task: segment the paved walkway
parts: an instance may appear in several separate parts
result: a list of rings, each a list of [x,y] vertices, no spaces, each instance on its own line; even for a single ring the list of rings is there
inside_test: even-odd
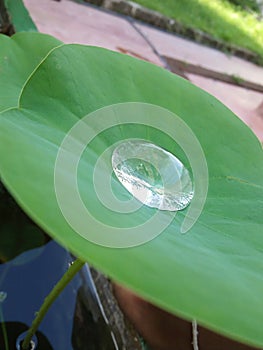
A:
[[[69,0],[63,0],[59,2],[51,0],[23,0],[38,28],[41,32],[50,34],[67,43],[78,43],[99,46],[118,51],[124,52],[149,61],[158,65],[167,66],[163,56],[178,60],[222,74],[226,74],[248,82],[263,86],[263,69],[251,63],[235,57],[231,57],[221,52],[198,44],[137,22],[132,19],[113,14],[92,6],[75,3]],[[217,97],[250,126],[257,136],[263,141],[263,93],[220,81],[197,74],[184,72],[186,78],[195,84]]]

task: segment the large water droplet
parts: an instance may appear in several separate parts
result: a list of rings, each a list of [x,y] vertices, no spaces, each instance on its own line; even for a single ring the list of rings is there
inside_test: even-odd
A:
[[[119,144],[114,150],[112,156],[112,164],[114,172],[119,180],[123,185],[134,197],[147,206],[160,209],[160,210],[175,211],[184,209],[191,201],[194,195],[192,182],[188,171],[179,159],[172,154],[156,145],[142,140],[135,139],[133,140],[127,140]]]

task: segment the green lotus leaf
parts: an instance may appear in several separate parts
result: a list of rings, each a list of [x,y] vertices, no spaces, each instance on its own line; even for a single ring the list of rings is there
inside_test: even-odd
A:
[[[22,0],[4,0],[5,5],[12,24],[13,25],[16,32],[27,31],[37,31],[37,29],[31,17]]]
[[[18,105],[18,99],[21,93],[24,84],[37,66],[48,53],[52,49],[62,44],[59,40],[44,34],[34,33],[19,33],[10,38],[7,36],[1,35],[0,59],[0,72],[1,76],[0,83],[0,112],[8,108],[14,107]]]
[[[1,36],[0,62],[0,112],[18,105],[18,99],[23,86],[30,75],[36,67],[52,48],[62,44],[55,38],[42,34],[28,33],[23,35],[17,34],[11,38],[5,36]],[[37,226],[33,224],[16,204],[2,186],[0,181],[0,194],[1,198],[0,207],[0,215],[1,219],[0,226],[0,261],[5,262],[10,260],[25,251],[39,246],[43,244],[47,241],[46,235]],[[14,2],[9,2],[8,5],[12,6]]]
[[[262,147],[252,132],[229,110],[213,97],[185,80],[161,68],[134,58],[100,48],[77,45],[64,45],[53,50],[42,60],[21,90],[18,106],[0,114],[0,173],[4,183],[25,211],[49,234],[77,255],[93,264],[111,277],[127,286],[145,298],[186,319],[195,319],[204,326],[238,340],[258,346],[263,346],[262,322],[263,318],[263,236],[262,232],[263,218],[263,156]],[[174,132],[176,116],[188,126],[199,142],[207,163],[209,178],[208,194],[202,213],[188,232],[182,235],[181,228],[190,209],[182,210],[173,217],[171,212],[163,212],[144,206],[131,213],[122,213],[109,209],[98,199],[94,183],[93,173],[102,154],[119,141],[136,138],[145,139],[175,154],[189,169],[195,185],[200,181],[189,160],[188,143],[181,147],[180,134],[176,140],[163,130]],[[152,229],[167,219],[172,219],[170,224],[154,239],[138,246],[123,249],[106,247],[91,242],[87,237],[106,234],[108,229],[125,234],[127,228],[142,229],[155,215],[160,215]],[[63,192],[67,213],[71,213],[74,224],[83,223],[83,212],[76,210],[70,184],[76,182],[81,199],[93,220],[86,222],[87,238],[85,238],[74,229],[70,220],[62,214],[54,179],[58,155],[61,150],[65,157],[63,165],[57,169],[60,181],[58,185]],[[150,113],[145,116],[139,113],[147,105],[154,106],[175,116],[166,126],[163,114]],[[112,175],[110,182],[112,190],[120,199],[127,200],[131,197]],[[90,139],[74,134],[74,127],[87,116],[91,116],[87,123],[79,124]],[[69,132],[72,148],[59,147]],[[126,106],[122,112],[129,117],[128,122],[123,123],[117,106]],[[13,62],[21,61],[16,54],[12,55],[13,45],[11,40],[8,47]],[[108,181],[106,169],[97,174],[102,177],[101,186]],[[128,115],[132,109],[130,102],[139,107],[138,114]],[[28,58],[39,44],[35,43],[28,52]],[[77,171],[72,171],[71,164],[76,164]],[[15,82],[10,81],[10,90]],[[110,120],[115,122],[109,128]],[[161,125],[163,129],[153,125]]]

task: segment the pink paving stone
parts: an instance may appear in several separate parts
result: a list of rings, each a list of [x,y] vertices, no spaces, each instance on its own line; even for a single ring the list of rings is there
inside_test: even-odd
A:
[[[263,105],[261,106],[262,101],[263,103],[263,94],[258,92],[253,91],[240,87],[195,75],[193,74],[189,74],[187,75],[191,82],[200,87],[215,97],[226,105],[230,109],[248,125],[253,131],[260,140],[263,141]]]
[[[66,43],[77,43],[104,47],[113,50],[126,52],[129,54],[143,58],[157,64],[163,65],[146,42],[124,18],[100,10],[93,7],[79,4],[66,0],[59,2],[48,0],[24,0],[25,4],[40,31],[54,36]],[[147,36],[161,54],[177,58],[218,71],[236,75],[251,81],[259,83],[263,83],[263,69],[250,63],[235,57],[229,57],[220,52],[150,27],[136,23],[137,27]],[[252,91],[191,74],[189,78],[192,82],[215,96],[225,104],[251,127],[259,138],[263,141],[263,105],[257,108],[263,100],[263,95]]]
[[[165,32],[142,24],[135,24],[146,36],[153,44],[159,53],[163,55],[182,60],[186,62],[198,65],[219,72],[237,76],[249,81],[263,85],[263,68],[244,60],[234,56],[229,56],[219,51],[196,43]]]
[[[150,61],[161,66],[162,64],[158,57],[144,40],[131,25],[127,20],[118,16],[100,10],[88,5],[79,4],[72,1],[63,0],[59,2],[50,0],[43,0],[39,1],[33,0],[25,0],[24,2],[40,32],[52,35],[66,43],[75,43],[98,46],[118,51],[123,48],[131,54]]]

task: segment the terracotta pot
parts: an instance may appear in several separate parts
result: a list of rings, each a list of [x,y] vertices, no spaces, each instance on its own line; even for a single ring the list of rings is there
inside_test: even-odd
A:
[[[114,292],[115,296],[118,301],[121,308],[125,314],[131,321],[149,345],[152,350],[193,350],[192,339],[192,324],[169,313],[161,309],[142,299],[127,289],[114,283]],[[255,348],[239,343],[208,330],[198,325],[198,342],[200,350],[255,350]]]

